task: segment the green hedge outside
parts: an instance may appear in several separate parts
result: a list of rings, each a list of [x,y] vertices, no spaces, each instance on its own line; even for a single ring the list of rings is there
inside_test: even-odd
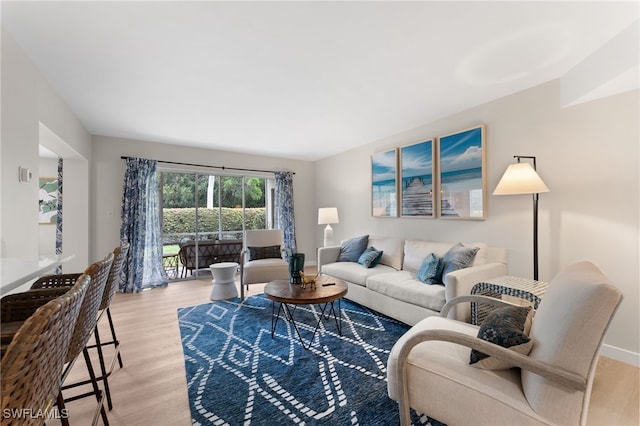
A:
[[[195,232],[196,226],[196,208],[165,208],[163,211],[163,233],[167,234],[176,233],[190,233]],[[243,230],[243,208],[221,208],[222,226],[223,231]],[[217,232],[219,228],[219,219],[218,208],[213,209],[199,208],[199,232]],[[245,214],[245,229],[266,229],[266,208],[248,208],[244,210]]]

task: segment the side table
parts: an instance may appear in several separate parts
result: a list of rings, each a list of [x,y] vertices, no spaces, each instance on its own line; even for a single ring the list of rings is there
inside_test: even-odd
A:
[[[500,299],[504,296],[521,299],[525,305],[532,305],[536,310],[548,287],[548,282],[512,276],[503,276],[475,284],[470,293],[473,294],[482,295]],[[474,325],[480,325],[486,317],[495,307],[484,304],[471,303],[471,323]]]
[[[210,295],[210,300],[224,300],[233,298],[238,296],[237,289],[235,283],[235,277],[239,264],[234,262],[222,262],[220,263],[215,263],[210,265],[210,269],[213,277],[212,283],[212,287]]]

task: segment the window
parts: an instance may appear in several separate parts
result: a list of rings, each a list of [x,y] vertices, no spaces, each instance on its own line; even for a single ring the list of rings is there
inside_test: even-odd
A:
[[[163,252],[166,270],[170,279],[197,277],[203,264],[207,263],[208,259],[195,259],[194,264],[190,261],[186,262],[178,256],[181,246],[191,244],[196,246],[195,256],[202,256],[203,250],[198,250],[197,246],[208,240],[243,240],[244,229],[269,229],[273,227],[273,195],[274,180],[270,178],[247,176],[211,175],[189,172],[161,171],[162,226],[163,234]],[[208,269],[205,274],[210,276]]]

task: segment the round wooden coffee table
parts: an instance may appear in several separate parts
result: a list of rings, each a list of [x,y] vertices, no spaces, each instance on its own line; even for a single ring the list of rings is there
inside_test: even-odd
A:
[[[342,280],[325,276],[319,276],[316,281],[315,289],[310,288],[308,283],[304,289],[300,284],[291,284],[286,280],[277,280],[269,282],[264,289],[265,296],[272,301],[272,325],[271,334],[272,339],[282,312],[284,319],[292,324],[303,347],[309,349],[322,320],[330,318],[332,313],[341,336],[341,314],[340,303],[341,299],[348,291],[347,284]],[[322,305],[320,314],[308,344],[304,342],[293,316],[297,305]],[[334,301],[338,301],[338,312],[335,311]],[[325,313],[328,305],[330,309],[326,317]],[[279,306],[276,314],[276,302]],[[289,306],[293,304],[293,310]]]

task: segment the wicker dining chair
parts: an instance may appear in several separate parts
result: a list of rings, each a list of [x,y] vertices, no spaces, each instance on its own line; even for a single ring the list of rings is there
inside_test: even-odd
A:
[[[87,345],[87,349],[97,348],[100,367],[100,375],[95,378],[103,383],[109,411],[113,408],[108,379],[114,368],[116,356],[121,369],[123,366],[119,345],[109,307],[115,293],[118,289],[121,279],[120,275],[129,250],[129,243],[123,243],[122,245],[115,248],[113,252],[114,257],[100,302],[94,333],[95,344]],[[67,285],[78,273],[70,274],[51,275],[42,277],[32,284],[31,290],[49,288],[55,288]],[[106,312],[110,328],[113,340],[101,343],[98,324],[102,316]],[[108,371],[107,370],[102,347],[108,345],[114,345],[115,351],[113,360]],[[92,383],[92,378],[64,385],[65,390],[80,386],[87,385]],[[73,400],[94,394],[90,392],[73,398]]]
[[[104,424],[108,426],[108,420],[104,409],[102,392],[98,387],[96,375],[86,346],[96,326],[98,313],[106,284],[114,258],[114,253],[109,253],[104,259],[89,266],[84,272],[92,278],[78,315],[78,319],[72,335],[61,380],[62,386],[57,399],[58,409],[66,410],[65,403],[89,396],[94,395],[98,402],[98,407]],[[89,375],[87,382],[92,385],[92,390],[79,395],[75,395],[65,400],[61,391],[77,386],[75,384],[63,385],[75,362],[82,351]],[[24,293],[36,297],[40,294],[44,294],[49,291],[54,292],[68,290],[68,286],[78,274],[60,274],[41,277],[33,284],[31,289]],[[63,425],[68,425],[68,418],[61,418]],[[5,333],[5,324],[2,324],[2,333]],[[2,339],[8,339],[5,334]]]
[[[60,391],[60,381],[72,334],[75,328],[79,311],[90,282],[89,275],[81,275],[74,286],[62,295],[40,306],[24,321],[6,350],[0,362],[2,425],[43,425]],[[33,299],[22,300],[14,296],[15,305],[23,307],[13,312],[26,312],[25,306]]]
[[[74,386],[63,385],[66,379],[80,353],[83,355],[92,385],[92,391],[65,399],[60,391],[57,402],[59,410],[65,409],[65,403],[89,396],[95,395],[104,425],[108,425],[108,419],[104,408],[102,391],[99,389],[93,365],[86,346],[95,328],[97,321],[97,316],[105,287],[114,257],[113,253],[109,253],[104,259],[91,265],[85,270],[85,274],[91,276],[91,282],[84,299],[78,315],[78,319],[71,340],[65,362],[66,366],[62,375],[62,391]],[[63,425],[68,425],[68,420],[63,418]]]
[[[65,287],[57,289],[45,289],[12,294],[4,296],[0,301],[0,353],[4,353],[18,331],[29,317],[33,315],[38,308],[69,291],[73,287]]]
[[[124,262],[126,260],[129,248],[129,244],[125,243],[113,250],[114,257],[100,305],[94,333],[95,344],[87,345],[87,349],[97,349],[100,366],[101,376],[96,378],[103,382],[107,403],[109,410],[113,408],[108,379],[114,369],[116,358],[121,369],[123,366],[122,358],[120,352],[120,343],[117,338],[110,310],[110,305],[114,295],[118,289],[121,281],[121,273]],[[105,342],[101,341],[98,324],[105,312],[108,320],[111,333],[111,340]],[[107,370],[103,351],[103,347],[109,345],[114,345],[114,353],[108,370]],[[72,387],[88,384],[90,380],[86,380],[67,386]]]

